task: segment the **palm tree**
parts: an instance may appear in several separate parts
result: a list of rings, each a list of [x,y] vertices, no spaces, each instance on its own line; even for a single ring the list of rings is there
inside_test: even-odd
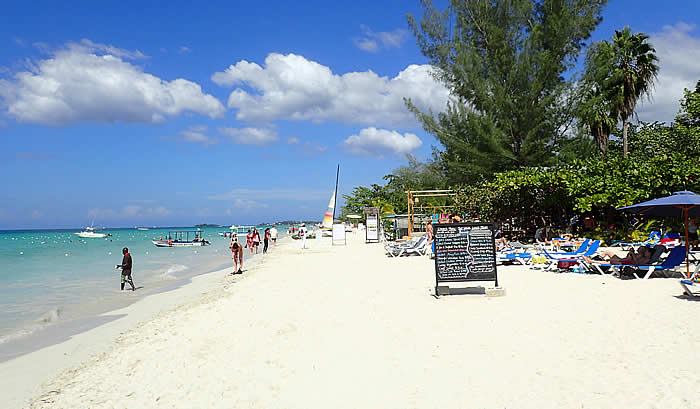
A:
[[[585,71],[579,86],[580,102],[577,115],[583,125],[594,138],[603,160],[607,151],[610,134],[617,124],[618,117],[613,100],[609,82],[615,68],[614,63],[615,51],[612,43],[602,41],[592,45],[587,54]]]
[[[601,154],[601,158],[604,159],[606,154],[610,135],[615,126],[617,121],[615,116],[611,114],[611,109],[610,104],[605,98],[599,88],[591,88],[582,105],[581,117],[585,126],[593,137]]]
[[[629,27],[625,27],[622,31],[617,30],[613,36],[612,41],[609,45],[612,59],[611,74],[607,81],[607,88],[613,104],[613,112],[623,121],[623,153],[626,157],[628,153],[627,128],[629,118],[634,112],[638,100],[644,96],[649,96],[658,73],[658,59],[655,54],[655,48],[647,41],[649,37],[643,33],[632,34]]]

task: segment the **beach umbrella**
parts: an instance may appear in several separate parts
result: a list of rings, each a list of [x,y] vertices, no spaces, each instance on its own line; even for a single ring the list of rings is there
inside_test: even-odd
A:
[[[689,218],[700,217],[700,196],[690,191],[679,191],[671,195],[624,207],[617,209],[631,213],[652,216],[681,218],[685,219],[686,264],[686,273],[688,278],[690,277],[689,268],[689,261],[687,255],[689,250],[688,227]]]

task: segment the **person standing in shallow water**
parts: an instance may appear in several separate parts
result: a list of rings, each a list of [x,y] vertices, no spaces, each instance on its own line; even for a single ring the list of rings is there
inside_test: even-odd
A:
[[[131,275],[132,269],[132,259],[127,248],[126,247],[122,249],[123,257],[122,264],[115,267],[122,270],[121,277],[121,290],[124,290],[125,282],[128,281],[133,291],[135,291],[135,286],[132,279]]]
[[[264,236],[263,240],[264,240],[263,254],[266,254],[268,250],[268,248],[269,242],[271,237],[270,228],[266,228],[264,232]]]
[[[253,247],[253,234],[251,230],[249,229],[247,234],[246,237],[246,245],[249,249],[251,255],[253,255],[254,250]]]
[[[257,228],[254,228],[253,231],[253,245],[255,249],[255,254],[257,254],[261,240],[259,233],[257,230]]]
[[[230,274],[242,274],[242,267],[243,249],[242,245],[238,241],[237,233],[233,232],[231,236],[230,248],[232,252],[232,258],[234,266],[234,271]]]
[[[278,236],[278,232],[275,226],[273,226],[270,230],[270,237],[273,244],[274,245],[276,245],[276,243]]]

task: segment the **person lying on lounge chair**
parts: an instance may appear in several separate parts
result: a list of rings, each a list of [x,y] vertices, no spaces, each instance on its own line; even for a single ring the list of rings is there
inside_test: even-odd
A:
[[[612,250],[606,250],[599,255],[602,260],[595,260],[585,256],[583,258],[587,263],[600,262],[604,262],[608,264],[623,265],[644,265],[650,262],[652,254],[650,249],[642,245],[636,253],[633,248],[628,252],[626,257],[622,258],[618,257]]]
[[[581,244],[585,240],[580,238],[574,239],[572,234],[567,233],[562,235],[562,240],[553,240],[552,243],[555,251],[559,251],[561,247],[576,247]]]

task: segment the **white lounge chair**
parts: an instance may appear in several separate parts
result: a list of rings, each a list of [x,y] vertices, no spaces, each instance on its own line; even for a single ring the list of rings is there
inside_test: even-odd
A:
[[[427,244],[427,240],[426,236],[421,236],[418,240],[413,243],[409,245],[401,246],[394,246],[390,248],[385,248],[390,256],[395,257],[399,257],[403,255],[408,255],[412,254],[425,255],[428,247]]]

